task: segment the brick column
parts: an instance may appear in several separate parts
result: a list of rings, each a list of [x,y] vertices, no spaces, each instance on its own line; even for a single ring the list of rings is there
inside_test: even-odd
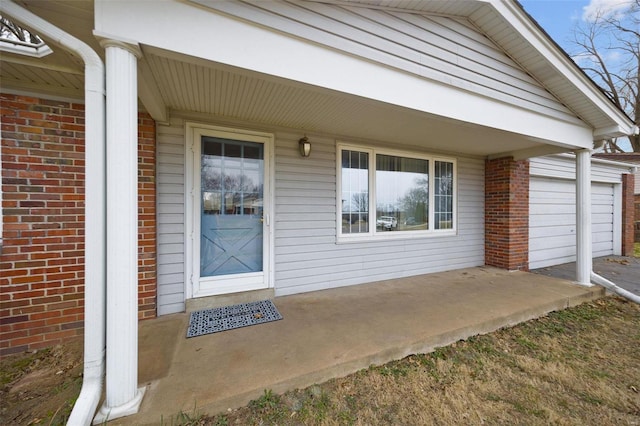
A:
[[[640,243],[640,194],[636,194],[634,198],[635,198],[635,227],[634,225],[635,232],[635,236],[634,240],[636,243]]]
[[[494,266],[509,270],[528,270],[529,220],[529,164],[528,160],[514,161],[512,156],[486,161],[485,166],[485,263],[490,266]]]
[[[623,174],[622,177],[622,256],[634,256],[634,229],[635,221],[634,196],[634,175],[630,174]]]
[[[157,243],[156,204],[156,182],[155,178],[156,170],[156,146],[155,123],[147,113],[138,113],[138,120],[138,319],[155,318],[157,306],[157,258],[156,247]]]

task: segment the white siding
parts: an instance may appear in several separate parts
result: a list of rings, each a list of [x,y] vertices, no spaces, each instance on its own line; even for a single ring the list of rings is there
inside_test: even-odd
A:
[[[575,157],[571,155],[558,155],[556,156],[550,156],[534,158],[530,160],[530,174],[533,176],[553,177],[557,178],[575,180],[575,170],[576,168]],[[592,159],[592,172],[591,176],[592,182],[622,183],[622,173],[628,173],[628,167],[611,165],[599,163],[597,159]]]
[[[458,158],[458,236],[432,237],[396,240],[336,243],[336,149],[334,140],[313,137],[312,156],[308,159],[302,159],[297,152],[297,141],[299,134],[278,133],[276,140],[276,194],[275,269],[276,295],[282,295],[461,268],[484,264],[484,161]]]
[[[451,236],[336,244],[336,142],[334,138],[308,135],[312,141],[312,155],[308,158],[299,157],[298,146],[299,132],[276,131],[275,161],[275,287],[277,295],[282,295],[481,265],[484,265],[484,160],[478,159],[458,158],[458,235]],[[174,119],[170,126],[158,126],[158,315],[184,311],[185,226],[184,201],[184,120]]]
[[[224,1],[194,0],[211,9],[334,49],[447,85],[455,87],[572,123],[580,124],[574,113],[559,102],[534,79],[467,20],[460,18],[341,5],[332,5],[314,2],[280,1]]]
[[[162,315],[184,311],[185,307],[184,258],[184,194],[184,128],[182,120],[174,118],[170,126],[157,125],[157,186],[158,266],[157,276],[158,282],[158,315]]]

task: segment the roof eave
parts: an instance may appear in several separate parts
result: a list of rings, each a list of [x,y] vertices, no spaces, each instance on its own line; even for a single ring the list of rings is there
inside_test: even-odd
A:
[[[603,128],[594,128],[594,140],[633,135],[638,128],[627,114],[615,105],[612,101],[602,90],[569,56],[541,27],[524,9],[516,0],[488,0],[489,4],[502,16],[513,25],[515,29],[530,42],[530,46],[535,49],[538,53],[548,60],[551,65],[577,89],[584,93],[595,107],[610,120],[611,125]]]

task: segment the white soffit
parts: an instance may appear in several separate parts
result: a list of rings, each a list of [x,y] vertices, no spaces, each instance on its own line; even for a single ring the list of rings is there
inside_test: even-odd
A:
[[[201,113],[205,117],[218,117],[239,120],[269,126],[276,126],[322,133],[348,140],[365,140],[401,146],[415,146],[437,152],[484,156],[494,153],[535,148],[542,142],[519,135],[439,117],[417,111],[283,79],[218,64],[161,50],[143,45],[143,51],[150,71],[157,84],[161,100],[170,110]]]

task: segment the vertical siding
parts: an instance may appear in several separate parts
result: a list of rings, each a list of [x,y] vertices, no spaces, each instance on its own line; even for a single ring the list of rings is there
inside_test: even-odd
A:
[[[157,209],[158,223],[158,315],[162,315],[184,311],[185,307],[184,280],[184,248],[185,217],[184,200],[185,196],[184,179],[185,166],[184,149],[185,138],[183,121],[179,119],[173,119],[170,126],[158,125],[157,138],[158,149],[157,158],[157,189],[158,205]]]
[[[480,160],[458,159],[458,236],[416,238],[396,240],[336,243],[336,149],[334,140],[313,137],[313,151],[310,159],[301,159],[297,151],[298,134],[278,133],[276,139],[276,198],[275,265],[276,294],[281,295],[363,283],[480,265],[484,265],[484,162]]]

